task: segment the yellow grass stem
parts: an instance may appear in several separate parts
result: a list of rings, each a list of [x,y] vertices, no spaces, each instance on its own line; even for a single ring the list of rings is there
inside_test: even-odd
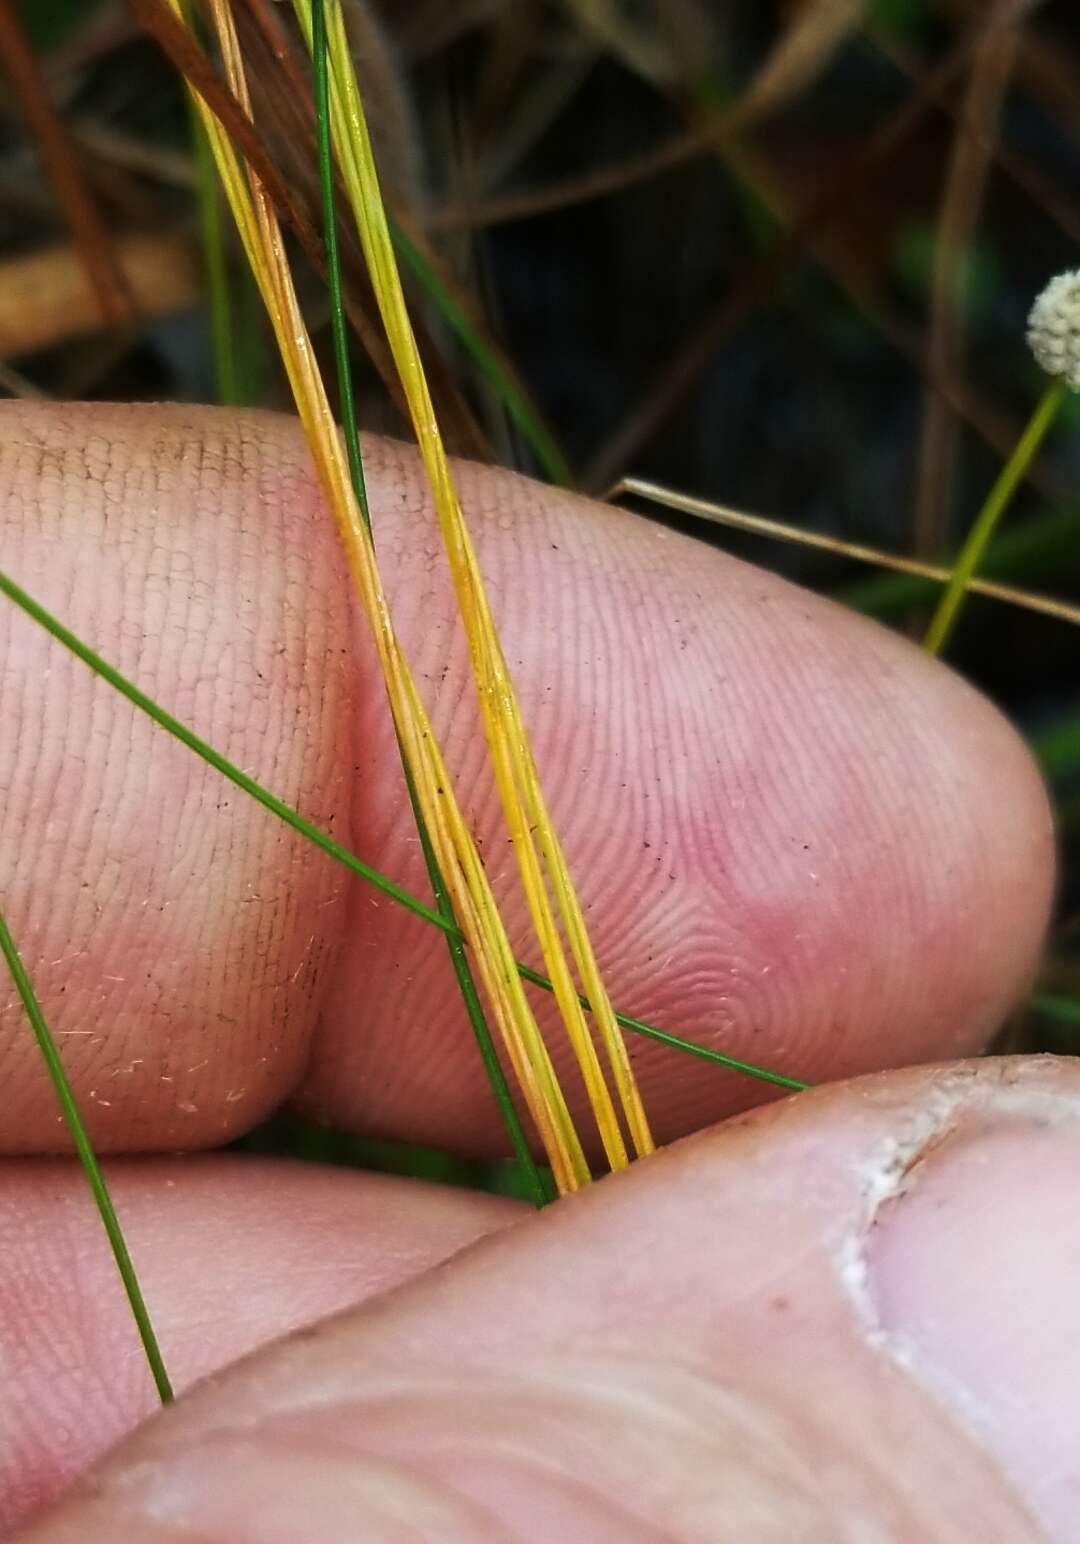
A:
[[[584,915],[544,798],[526,730],[487,599],[475,552],[452,480],[403,295],[382,200],[363,108],[347,42],[339,0],[326,0],[329,45],[331,124],[340,168],[427,474],[469,645],[492,766],[533,923],[564,1023],[588,1092],[609,1163],[616,1169],[628,1161],[619,1119],[580,1002],[563,941],[564,932],[585,995],[590,1001],[632,1143],[638,1155],[652,1150],[653,1143],[637,1082],[595,958]],[[309,49],[311,45],[311,0],[293,0]]]
[[[397,730],[416,783],[420,805],[463,932],[470,945],[514,1071],[562,1193],[582,1186],[590,1177],[583,1151],[546,1047],[527,1000],[504,927],[473,840],[460,813],[427,713],[395,634],[372,543],[354,494],[339,436],[294,289],[275,212],[256,176],[242,165],[220,123],[196,94],[196,100],[240,236],[270,318],[316,468],[343,542],[350,571],[373,632]],[[239,45],[226,0],[211,0],[211,11],[229,87],[248,113],[250,108]],[[178,0],[169,1],[179,15]]]

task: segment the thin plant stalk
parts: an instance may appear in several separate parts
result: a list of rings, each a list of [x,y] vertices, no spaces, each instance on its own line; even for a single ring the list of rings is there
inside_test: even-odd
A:
[[[855,543],[727,506],[639,478],[627,477],[620,479],[602,497],[610,503],[628,494],[675,510],[705,522],[770,539],[789,542],[843,558],[891,570],[900,575],[947,586],[953,570],[866,545]],[[1080,626],[1080,607],[1052,596],[972,577],[966,586],[970,592]],[[857,610],[877,610],[849,598],[844,603]],[[1016,537],[1001,539],[1002,552]]]
[[[427,293],[445,323],[455,335],[533,453],[542,472],[555,485],[569,487],[573,486],[573,474],[564,454],[510,369],[487,344],[478,328],[420,249],[391,216],[389,223],[395,251]]]
[[[1013,495],[1053,422],[1068,389],[1065,381],[1055,378],[1046,388],[1029,421],[986,499],[959,554],[948,584],[930,623],[923,641],[924,650],[932,654],[940,653],[948,640],[957,620],[969,582],[976,570]]]
[[[228,281],[228,267],[220,190],[210,146],[198,112],[189,97],[189,107],[195,174],[195,191],[208,302],[216,400],[221,405],[234,406],[240,403],[236,374],[233,320]],[[184,9],[185,22],[190,28],[193,24],[193,0],[185,0]]]
[[[216,399],[221,405],[234,406],[240,402],[236,377],[232,314],[228,283],[228,269],[218,182],[207,136],[197,113],[192,109],[192,133],[195,158],[197,202],[210,317]]]
[[[374,163],[363,106],[349,52],[339,0],[331,0],[327,11],[334,96],[331,105],[335,146],[386,332],[406,396],[429,482],[468,641],[492,767],[519,868],[523,890],[611,1167],[622,1167],[629,1161],[613,1101],[582,1011],[563,943],[563,930],[588,997],[634,1147],[639,1154],[650,1151],[653,1144],[636,1079],[598,969],[582,911],[544,798],[526,731],[440,437],[403,294]],[[309,49],[312,41],[310,0],[293,0]]]
[[[173,1390],[121,1226],[57,1047],[3,913],[0,910],[0,952],[5,960],[39,1048],[105,1231],[159,1398],[163,1404],[172,1401]]]
[[[197,92],[196,98],[240,237],[268,313],[316,468],[336,524],[356,590],[371,627],[398,732],[416,780],[419,797],[443,867],[454,888],[455,906],[501,1030],[509,1057],[562,1191],[577,1189],[592,1178],[549,1052],[526,998],[502,920],[478,852],[461,812],[425,707],[397,639],[369,531],[359,510],[323,383],[293,285],[282,233],[272,204],[258,175],[242,163],[222,125]],[[228,85],[244,112],[250,115],[250,103],[235,26],[225,0],[211,0],[210,8]],[[176,14],[179,0],[170,0]]]
[[[93,650],[0,569],[0,593],[153,722],[317,848],[415,916],[446,933],[454,932],[447,919],[387,876],[375,869],[247,774],[192,731]],[[791,1091],[807,1089],[808,1083],[698,1044],[622,1013],[616,1016],[623,1027],[724,1068]],[[522,979],[550,993],[553,989],[549,977],[515,960],[515,970]],[[456,934],[463,944],[466,938],[458,928]],[[587,998],[581,997],[582,1006],[588,1008]]]
[[[325,13],[322,0],[313,0],[313,36],[312,47],[316,122],[331,321],[343,430],[352,485],[361,514],[370,534],[371,525],[357,424],[337,237],[330,124]],[[515,1155],[533,1201],[539,1208],[550,1199],[545,1181],[533,1157],[489,1028],[463,944],[457,932],[454,910],[423,813],[412,772],[399,737],[398,744],[410,803],[438,913],[455,929],[445,934],[451,963],[478,1050]]]
[[[442,866],[453,887],[455,907],[501,1031],[507,1052],[562,1192],[590,1182],[589,1168],[549,1051],[525,995],[505,928],[472,835],[464,821],[424,704],[397,638],[369,532],[359,510],[322,380],[292,282],[281,230],[271,201],[255,169],[243,166],[223,126],[197,94],[220,174],[244,247],[264,300],[323,489],[336,522],[352,577],[372,630],[395,721]],[[240,47],[226,0],[211,0],[210,10],[229,88],[245,113],[251,115]],[[615,1164],[604,1109],[591,1097],[605,1147]]]

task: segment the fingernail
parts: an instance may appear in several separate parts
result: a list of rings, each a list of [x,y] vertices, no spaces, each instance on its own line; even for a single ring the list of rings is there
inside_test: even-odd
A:
[[[1058,1115],[1044,1122],[988,1116],[969,1119],[931,1146],[877,1213],[866,1248],[867,1288],[884,1346],[947,1405],[998,1462],[1029,1508],[1054,1538],[1075,1539],[1080,1515],[1080,1443],[1077,1439],[1077,1403],[1080,1374],[1078,1294],[1080,1287],[1080,1119]]]

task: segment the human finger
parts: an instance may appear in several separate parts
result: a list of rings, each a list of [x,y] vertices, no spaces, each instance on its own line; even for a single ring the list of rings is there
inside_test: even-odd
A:
[[[735,1055],[813,1081],[979,1047],[1023,987],[1039,951],[1053,881],[1051,832],[1044,789],[1017,736],[977,693],[899,638],[779,579],[637,519],[488,468],[460,466],[459,478],[545,782],[617,1007]],[[505,1143],[438,933],[338,869],[144,720],[9,606],[2,609],[4,721],[0,862],[7,907],[100,1147],[130,1150],[219,1144],[289,1097],[327,1121],[485,1152]],[[390,875],[422,893],[425,882],[373,649],[351,611],[342,564],[296,425],[276,417],[203,410],[4,405],[4,558],[17,579],[226,753]],[[379,547],[400,626],[520,954],[535,960],[489,778],[467,664],[414,453],[386,441],[366,451]],[[638,1041],[631,1048],[657,1137],[662,1141],[765,1096],[766,1087]],[[51,1150],[65,1137],[17,1002],[3,1006],[3,1060],[13,1093],[0,1127],[4,1150]],[[560,1069],[570,1061],[547,1000],[537,1002]],[[585,1097],[568,1071],[571,1103],[580,1118]]]
[[[1079,1370],[1073,1326],[1080,1237],[1074,1198],[1080,1171],[1080,1081],[1073,1063],[1046,1061],[971,1064],[887,1074],[813,1093],[719,1126],[459,1255],[442,1269],[264,1351],[158,1417],[26,1536],[27,1544],[181,1541],[277,1544],[301,1538],[717,1539],[1073,1539],[1080,1474],[1071,1419]]]
[[[494,1196],[318,1165],[216,1155],[199,1157],[111,1161],[106,1171],[171,1381],[177,1393],[276,1337],[392,1287],[434,1265],[485,1233],[517,1220],[523,1208]],[[0,1235],[5,1260],[0,1295],[0,1532],[44,1504],[156,1408],[157,1398],[110,1253],[81,1172],[72,1159],[12,1160],[0,1166]]]

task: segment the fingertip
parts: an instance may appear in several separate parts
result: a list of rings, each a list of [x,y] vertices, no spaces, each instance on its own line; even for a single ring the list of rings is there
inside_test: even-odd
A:
[[[9,921],[99,1149],[197,1148],[226,1142],[279,1105],[301,1073],[334,955],[344,935],[344,873],[156,726],[34,624],[5,603],[0,712],[18,734],[0,737],[0,848]],[[353,773],[351,616],[340,553],[291,430],[277,416],[197,408],[5,403],[0,483],[5,565],[19,582],[102,656],[240,767],[347,841],[348,792]],[[0,1127],[0,1151],[62,1151],[69,1142],[18,1002],[0,1007],[9,1098]]]
[[[1029,979],[1041,945],[1054,877],[1046,794],[1016,734],[968,685],[894,635],[768,574],[641,520],[488,468],[459,466],[461,485],[541,771],[616,1006],[742,1060],[811,1082],[973,1049],[984,1043]],[[200,1146],[228,1140],[299,1087],[303,1105],[337,1123],[476,1151],[504,1151],[505,1142],[438,935],[317,854],[140,719],[26,626],[2,686],[16,713],[34,716],[3,817],[17,933],[55,1029],[72,1033],[71,1066],[100,1147]],[[354,622],[340,556],[295,423],[195,409],[17,407],[5,464],[5,510],[44,598],[241,764],[398,881],[425,894],[426,883],[373,648]],[[521,957],[538,966],[487,764],[466,653],[414,452],[379,440],[367,446],[380,549],[401,629]],[[630,1040],[656,1136],[664,1141],[771,1094],[769,1086]],[[60,1122],[17,1010],[4,1011],[21,1090],[0,1131],[8,1151],[58,1146]],[[579,1116],[585,1105],[549,1002],[536,1004]],[[59,562],[40,531],[67,518],[74,530]]]
[[[556,825],[568,854],[614,1003],[625,1012],[748,1062],[813,1083],[980,1048],[1024,989],[1040,952],[1053,888],[1053,836],[1045,790],[1029,754],[1003,717],[962,679],[896,634],[763,571],[635,517],[489,469],[461,467],[461,484]],[[305,1108],[361,1127],[445,1145],[501,1151],[502,1137],[460,1013],[441,942],[357,890],[347,955],[328,1001],[301,1098]],[[421,541],[424,499],[413,460],[402,447],[382,446],[373,485],[405,641],[431,694],[436,718],[522,959],[539,964],[512,878],[513,867],[483,756],[464,649],[434,551]],[[655,1135],[663,1142],[776,1093],[772,1086],[629,1036]],[[362,841],[423,885],[405,797],[375,779],[354,816]],[[589,1120],[551,1004],[537,995],[537,1009],[584,1126]],[[389,754],[385,727],[366,741],[373,759]]]

